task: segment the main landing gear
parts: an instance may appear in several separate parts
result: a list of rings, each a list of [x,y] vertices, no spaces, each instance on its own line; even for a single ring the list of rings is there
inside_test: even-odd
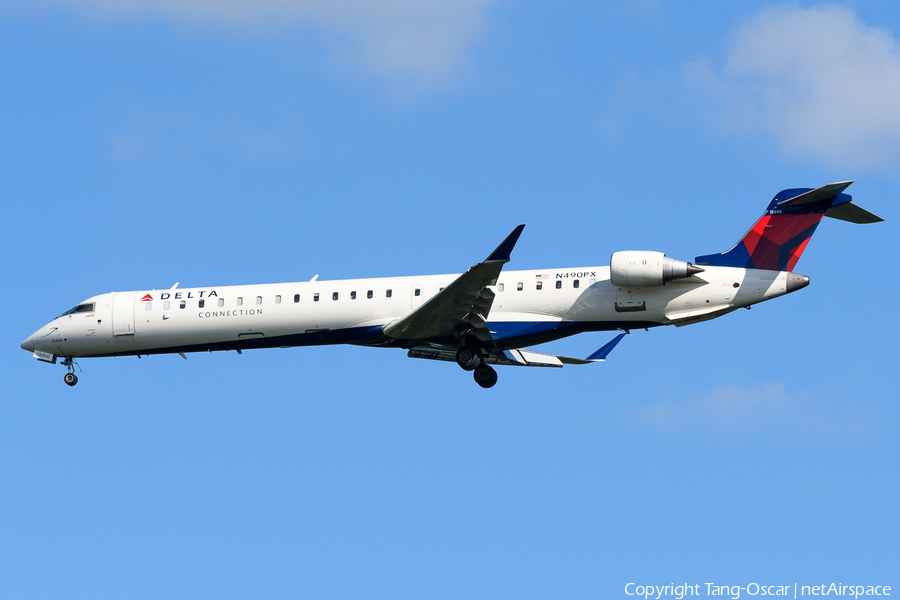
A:
[[[463,370],[468,371],[473,371],[483,364],[483,360],[481,354],[476,350],[466,347],[461,347],[457,352],[456,357],[456,361]]]
[[[69,386],[74,386],[78,383],[78,379],[74,372],[74,365],[77,365],[73,358],[69,357],[64,359],[61,364],[67,367],[68,371],[64,378],[64,382]]]
[[[484,388],[489,388],[494,386],[497,382],[498,376],[495,370],[490,365],[481,365],[474,370],[474,378],[477,384]]]
[[[456,360],[460,367],[466,371],[472,371],[475,380],[478,385],[484,388],[489,388],[495,385],[498,379],[497,373],[491,366],[484,364],[484,360],[482,354],[477,350],[463,346],[457,351]]]

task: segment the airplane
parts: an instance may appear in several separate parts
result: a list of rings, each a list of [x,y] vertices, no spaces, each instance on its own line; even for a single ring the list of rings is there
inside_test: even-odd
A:
[[[629,331],[667,325],[678,327],[703,322],[805,288],[810,279],[792,271],[823,217],[861,224],[884,220],[852,203],[852,197],[844,192],[852,180],[814,188],[785,189],[777,194],[754,225],[729,251],[696,257],[693,263],[674,259],[656,251],[620,251],[612,254],[610,265],[516,271],[502,271],[525,226],[519,224],[484,261],[459,274],[320,281],[317,275],[307,282],[191,288],[112,292],[88,298],[37,330],[20,345],[40,361],[67,366],[64,382],[72,387],[79,381],[74,371],[78,358],[177,354],[186,359],[186,353],[343,344],[406,349],[409,357],[454,362],[472,375],[479,386],[490,389],[498,381],[494,366],[558,367],[602,362]],[[619,331],[615,338],[584,359],[537,352],[526,348],[582,332]]]

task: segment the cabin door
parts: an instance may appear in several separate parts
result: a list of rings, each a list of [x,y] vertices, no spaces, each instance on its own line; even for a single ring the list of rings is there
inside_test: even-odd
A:
[[[113,332],[114,336],[134,335],[135,306],[135,299],[138,292],[115,292],[113,296],[112,321]]]

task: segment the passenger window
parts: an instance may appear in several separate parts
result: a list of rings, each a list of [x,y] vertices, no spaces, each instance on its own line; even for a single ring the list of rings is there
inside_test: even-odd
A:
[[[333,301],[337,301],[339,296],[338,292],[334,292],[333,295]]]
[[[421,290],[420,288],[416,288],[414,291],[414,295],[418,298],[421,294]]]
[[[300,296],[299,294],[295,294],[294,297],[294,301],[295,303],[299,303],[300,301]]]
[[[164,301],[163,304],[163,309],[165,310],[169,310],[170,303],[168,302],[170,301]]]
[[[319,294],[317,293],[315,293],[313,298],[314,302],[318,302],[319,300]]]
[[[557,280],[556,283],[556,289],[561,289],[562,287],[562,282],[561,280]]]
[[[391,289],[387,289],[386,292],[386,296],[387,298],[391,298],[392,296],[392,291]]]
[[[275,302],[276,304],[280,304],[281,302],[281,297],[280,295],[276,295],[275,298]]]
[[[204,308],[205,304],[205,300],[204,299],[200,299],[198,303],[199,308]]]
[[[504,284],[502,283],[501,282],[498,286],[499,291],[502,292],[504,291]]]
[[[217,303],[219,307],[223,307],[224,305],[224,298],[219,298]]]
[[[187,301],[183,300],[181,301],[180,302],[180,309],[182,309],[186,308],[186,302]]]
[[[372,290],[368,290],[367,293],[367,297],[368,299],[372,299],[373,297],[373,292]]]
[[[261,296],[257,296],[256,299],[256,303],[257,305],[261,305],[262,303],[262,298]]]
[[[356,291],[351,291],[350,296],[351,299],[355,300],[356,298]]]
[[[524,283],[520,282],[518,283],[517,284],[517,291],[522,291],[523,289],[523,284]]]
[[[578,287],[579,289],[579,280],[577,279],[576,278],[573,282],[573,287],[577,289]]]
[[[145,305],[145,309],[146,311],[150,311],[152,308],[152,302],[146,302]]]
[[[596,283],[596,279],[592,278],[590,279],[589,280],[589,286],[593,288]]]
[[[237,306],[241,306],[243,301],[241,296],[236,299],[236,304]]]
[[[542,281],[537,281],[536,284],[536,288],[537,290],[541,290],[542,288]]]

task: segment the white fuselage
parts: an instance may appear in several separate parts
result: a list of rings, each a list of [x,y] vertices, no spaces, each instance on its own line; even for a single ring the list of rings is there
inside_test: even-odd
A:
[[[92,310],[63,315],[38,330],[21,345],[27,350],[60,357],[107,356],[349,343],[375,346],[410,347],[414,344],[384,336],[383,327],[417,309],[460,275],[452,274],[423,276],[303,282],[105,293],[82,302],[93,305]],[[688,324],[710,319],[784,294],[804,286],[788,285],[789,272],[708,266],[702,274],[655,287],[623,288],[611,284],[609,267],[580,267],[572,269],[503,271],[492,290],[496,295],[486,320],[497,347],[528,346],[582,332]],[[447,347],[453,347],[453,339],[446,340]]]

